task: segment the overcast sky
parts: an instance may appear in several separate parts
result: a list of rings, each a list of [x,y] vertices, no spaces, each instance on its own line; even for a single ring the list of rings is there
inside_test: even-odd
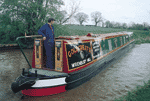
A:
[[[150,24],[150,0],[77,0],[75,1],[80,1],[80,8],[81,8],[80,12],[83,12],[89,15],[89,19],[88,23],[82,23],[85,24],[93,24],[95,23],[91,21],[91,12],[98,11],[100,11],[101,12],[103,17],[107,20],[111,21],[125,23],[123,22],[129,23],[133,22],[141,24],[144,22],[146,22]],[[70,0],[64,0],[65,4],[64,8],[68,7]]]

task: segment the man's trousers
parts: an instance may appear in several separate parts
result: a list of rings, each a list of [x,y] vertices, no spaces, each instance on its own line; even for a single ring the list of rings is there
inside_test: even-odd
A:
[[[44,45],[46,52],[47,59],[46,62],[46,68],[55,69],[55,43],[54,42],[50,42],[46,43],[45,41]]]

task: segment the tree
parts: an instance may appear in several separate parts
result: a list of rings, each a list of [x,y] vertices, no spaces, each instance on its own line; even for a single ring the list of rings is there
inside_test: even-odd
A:
[[[145,28],[150,26],[149,25],[147,22],[143,22],[143,25]]]
[[[64,9],[63,11],[59,11],[57,17],[54,19],[57,19],[59,24],[61,25],[64,20],[65,20],[67,13]]]
[[[109,26],[111,27],[109,28],[115,28],[115,22],[113,21],[111,21]]]
[[[66,10],[68,14],[68,18],[67,16],[62,23],[62,24],[67,22],[69,19],[73,17],[73,15],[74,15],[78,12],[80,8],[79,9],[80,1],[78,4],[75,0],[71,0],[71,2],[69,6],[70,6],[69,9],[68,11],[68,9]]]
[[[116,28],[121,28],[121,24],[118,22],[116,22],[115,27]]]
[[[147,22],[143,22],[143,28],[144,26],[143,30],[149,30],[149,24]]]
[[[93,12],[91,13],[92,21],[96,22],[95,23],[95,26],[97,26],[97,24],[103,21],[102,18],[102,16],[100,12],[98,11]]]
[[[14,42],[17,36],[24,35],[25,31],[28,35],[31,35],[36,34],[38,29],[47,21],[49,17],[54,17],[58,15],[57,10],[60,5],[64,5],[63,4],[62,0],[10,0],[1,0],[0,5],[1,3],[0,10],[1,14],[0,18],[2,18],[3,20],[0,19],[0,23],[1,25],[5,25],[5,27],[10,26],[11,30],[10,31],[6,31],[8,30],[2,32],[2,30],[0,30],[0,34],[4,33],[8,33],[2,36],[4,37],[9,37],[14,39]],[[8,18],[6,19],[4,21],[3,17]],[[52,16],[49,16],[50,15]],[[8,17],[5,17],[6,16]]]
[[[128,29],[136,29],[136,24],[134,22],[130,22],[130,28]]]
[[[5,10],[5,11],[9,11],[10,12],[10,16],[12,20],[16,21],[19,20],[24,21],[25,25],[26,25],[25,27],[28,33],[29,32],[33,32],[43,25],[46,21],[47,23],[48,18],[52,17],[56,18],[55,17],[59,15],[57,14],[62,12],[58,12],[58,8],[62,5],[64,4],[62,0],[29,0],[31,1],[27,0],[14,0],[8,1],[10,0],[4,0],[3,5],[2,3],[2,8],[6,9]]]
[[[108,20],[105,22],[106,28],[109,28],[110,26],[110,21]]]
[[[82,23],[87,21],[88,19],[88,15],[82,12],[78,13],[73,17],[77,20],[76,21],[80,23],[81,26],[82,24]]]
[[[123,29],[126,29],[127,27],[127,23],[123,23],[122,26]]]

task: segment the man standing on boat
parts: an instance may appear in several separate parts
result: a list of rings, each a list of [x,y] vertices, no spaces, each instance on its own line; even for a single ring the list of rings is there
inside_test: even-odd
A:
[[[48,20],[48,25],[47,23],[44,25],[38,30],[38,34],[43,36],[44,44],[46,52],[47,59],[46,64],[46,68],[54,69],[55,67],[54,68],[55,64],[55,58],[54,57],[55,49],[54,34],[54,27],[52,26],[55,20],[56,19],[50,18]]]

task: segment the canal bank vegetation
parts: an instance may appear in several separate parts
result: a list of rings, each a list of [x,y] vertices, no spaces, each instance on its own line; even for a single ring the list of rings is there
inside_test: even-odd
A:
[[[116,100],[116,97],[114,101],[150,101],[150,79],[146,84],[145,81],[143,86],[136,86],[136,89],[132,90],[133,91],[128,91],[128,94],[125,96],[123,96],[117,99]]]
[[[150,43],[150,31],[140,30],[133,30],[112,28],[103,28],[99,26],[96,27],[92,26],[86,26],[70,25],[72,26],[68,25],[64,25],[54,24],[55,32],[55,37],[62,36],[66,36],[79,35],[79,36],[83,35],[87,35],[87,33],[99,34],[102,33],[111,33],[115,32],[128,31],[133,32],[133,37],[135,40],[135,44],[148,43]],[[14,31],[14,27],[11,28],[10,24],[9,26],[8,24],[5,29],[6,29],[8,30],[4,30],[4,29],[0,31],[0,36],[1,34],[0,40],[0,44],[15,44],[16,42],[15,38],[16,39],[19,36],[23,36],[25,35],[25,31],[20,29],[16,34],[16,31]],[[27,47],[27,45],[29,45],[33,43],[33,41],[34,40],[26,38],[28,39],[23,39],[21,40],[22,44],[23,47]],[[28,34],[26,35],[38,35],[37,31],[34,32],[36,33]],[[18,22],[17,24],[22,28],[24,27],[19,24],[24,24]],[[2,29],[2,26],[0,26],[0,29]],[[15,30],[17,30],[16,28]],[[13,28],[13,31],[12,29]]]
[[[16,43],[16,38],[20,36],[24,36],[25,34],[30,35],[37,35],[38,33],[37,34],[38,29],[46,23],[50,17],[55,18],[55,22],[54,27],[55,37],[66,35],[70,36],[71,35],[85,35],[89,32],[96,34],[99,33],[122,32],[120,31],[133,31],[134,33],[135,43],[139,44],[142,43],[149,43],[150,41],[150,36],[149,31],[150,27],[148,23],[144,22],[141,24],[132,23],[132,25],[127,27],[127,23],[114,22],[114,21],[111,22],[108,20],[105,21],[100,11],[92,12],[91,13],[91,18],[90,20],[94,22],[94,25],[85,25],[81,24],[88,21],[88,15],[83,12],[79,12],[80,10],[79,4],[78,4],[77,0],[70,0],[74,2],[68,5],[71,8],[64,10],[60,10],[62,6],[66,4],[61,0],[57,0],[51,1],[47,0],[43,1],[44,0],[31,1],[25,0],[23,1],[17,0],[9,2],[7,1],[9,0],[5,0],[0,3],[1,4],[0,9],[1,14],[0,15],[0,44],[11,44]],[[71,19],[77,20],[75,21],[79,23],[80,24],[68,24],[66,23],[70,23]],[[25,39],[27,40],[22,40],[22,42],[29,42],[31,40]],[[100,16],[95,16],[98,14]],[[31,41],[30,45],[33,42]],[[21,45],[25,45],[25,43],[24,44]]]
[[[62,36],[66,36],[79,35],[79,36],[83,35],[87,35],[87,33],[99,34],[102,33],[109,33],[125,31],[129,31],[133,32],[133,37],[135,40],[135,44],[148,43],[150,43],[150,31],[140,30],[129,30],[113,28],[103,28],[99,26],[96,27],[92,26],[86,26],[70,25],[72,26],[68,25],[64,25],[54,24],[55,32],[55,37]],[[19,30],[18,31],[16,34],[15,31],[11,33],[8,32],[13,31],[10,27],[9,24],[6,29],[8,29],[7,31],[5,30],[1,30],[0,44],[15,44],[16,42],[15,38],[19,36],[23,36],[25,35],[25,31]],[[22,39],[22,43],[24,43],[21,45],[26,47],[28,44],[32,44],[29,42],[33,42],[34,41],[30,39],[26,38],[28,39]],[[35,31],[35,35],[38,35],[37,31]],[[22,26],[18,24],[20,27]],[[0,29],[2,28],[0,25]],[[33,34],[33,33],[31,34],[32,36]],[[4,33],[9,33],[7,34]],[[29,35],[30,35],[30,34],[26,34]]]
[[[79,35],[79,36],[83,35],[87,35],[87,33],[99,34],[102,33],[102,34],[105,33],[111,33],[126,31],[133,32],[133,37],[135,40],[135,44],[148,43],[150,43],[150,31],[144,30],[138,30],[126,29],[110,28],[103,28],[99,26],[96,27],[92,26],[84,26],[70,25],[72,26],[68,25],[65,25],[65,28],[64,26],[62,27],[60,26],[55,28],[56,34],[57,36],[62,35],[62,36],[65,35],[71,36],[72,35]]]

